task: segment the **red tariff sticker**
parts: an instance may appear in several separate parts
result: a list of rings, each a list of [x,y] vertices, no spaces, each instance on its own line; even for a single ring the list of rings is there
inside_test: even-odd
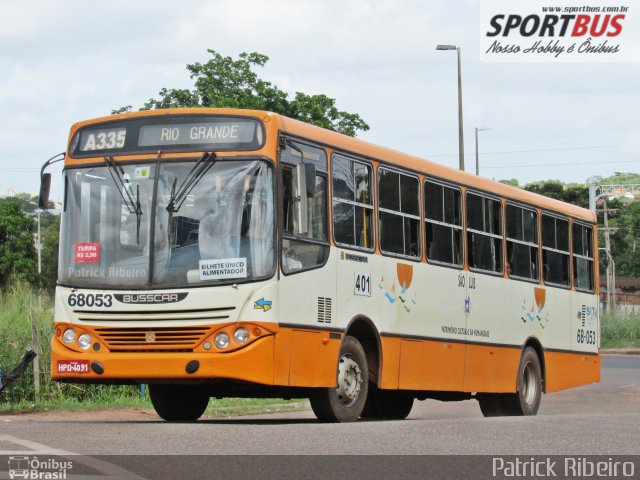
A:
[[[57,373],[76,373],[80,374],[89,373],[89,360],[58,360],[57,365]]]
[[[100,261],[100,243],[75,243],[75,263],[95,263]]]

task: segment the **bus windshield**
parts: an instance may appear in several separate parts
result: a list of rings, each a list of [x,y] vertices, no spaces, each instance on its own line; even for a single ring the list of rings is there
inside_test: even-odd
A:
[[[119,163],[115,166],[122,181],[118,184],[107,166],[68,169],[65,174],[65,199],[61,230],[59,283],[80,287],[129,288],[165,288],[204,284],[237,283],[268,277],[274,272],[274,222],[272,169],[268,162],[260,160],[231,161],[221,160],[212,165],[176,207],[169,206],[175,191],[188,177],[195,164],[193,160],[131,164]]]

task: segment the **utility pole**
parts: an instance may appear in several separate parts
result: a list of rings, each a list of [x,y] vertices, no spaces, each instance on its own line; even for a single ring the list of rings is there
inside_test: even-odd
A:
[[[610,241],[610,231],[608,223],[608,210],[606,198],[604,200],[604,223],[605,247],[607,258],[607,269],[606,273],[607,277],[607,309],[610,313],[615,314],[616,310],[615,275],[615,265],[611,254]]]
[[[606,201],[606,197],[615,197],[628,196],[635,197],[640,195],[640,184],[599,184],[601,177],[592,177],[587,180],[589,191],[589,209],[596,213],[596,203],[599,198],[604,198],[604,223],[605,243],[607,259],[607,309],[611,311],[615,314],[616,310],[616,300],[615,263],[611,254],[610,243],[610,230],[608,224],[608,209]]]
[[[458,125],[459,133],[458,137],[459,143],[459,168],[462,172],[465,170],[464,155],[463,124],[462,101],[462,91],[461,68],[460,46],[452,45],[437,45],[435,50],[455,50],[457,53],[457,73],[458,95]]]
[[[462,89],[461,70],[460,47],[456,47],[457,55],[458,79],[458,109],[459,137],[459,168],[461,171],[465,171],[464,154],[464,145],[463,124],[462,101]]]

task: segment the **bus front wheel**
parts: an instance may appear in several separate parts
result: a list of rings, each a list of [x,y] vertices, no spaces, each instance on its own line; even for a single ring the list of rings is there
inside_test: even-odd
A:
[[[346,336],[341,347],[338,364],[337,381],[337,387],[319,389],[310,396],[310,403],[314,413],[321,422],[352,422],[359,418],[364,408],[369,386],[367,359],[363,347],[357,339],[350,336]]]
[[[540,405],[542,393],[542,371],[539,357],[536,351],[532,347],[527,347],[523,352],[518,369],[517,386],[517,391],[514,393],[502,394],[478,394],[477,398],[480,404],[481,411],[485,417],[502,416],[525,416],[536,415]]]
[[[210,398],[209,393],[202,385],[162,384],[151,384],[149,387],[149,395],[154,408],[158,415],[165,420],[170,421],[194,421],[201,417],[207,407]]]

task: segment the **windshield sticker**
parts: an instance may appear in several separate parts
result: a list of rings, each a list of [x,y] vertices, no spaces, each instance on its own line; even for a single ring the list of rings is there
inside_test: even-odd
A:
[[[148,167],[136,167],[134,173],[134,178],[137,179],[146,179],[150,178],[151,170],[151,168],[147,166]]]
[[[229,258],[223,259],[199,260],[200,281],[217,280],[243,278],[247,278],[247,260],[245,256],[244,258]]]
[[[75,243],[75,263],[96,263],[100,261],[100,244],[95,242],[90,243]]]

